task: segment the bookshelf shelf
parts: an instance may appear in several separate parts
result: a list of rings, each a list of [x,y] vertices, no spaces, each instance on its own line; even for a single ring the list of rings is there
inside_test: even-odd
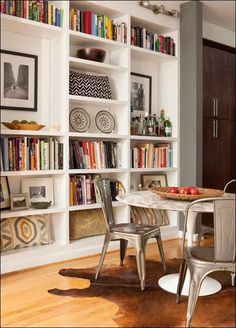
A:
[[[127,48],[127,44],[99,37],[84,33],[70,30],[69,33],[70,40],[70,44],[75,45],[79,45],[82,47],[101,47],[106,50],[108,51],[120,49],[125,49]]]
[[[95,98],[91,97],[77,96],[69,95],[69,99],[70,103],[74,103],[77,104],[79,103],[86,104],[90,105],[88,104],[94,105],[92,104],[101,105],[118,106],[128,105],[128,103],[127,101],[119,100],[107,99]]]
[[[6,176],[10,177],[19,176],[31,176],[38,175],[36,176],[45,175],[63,175],[65,174],[65,170],[34,170],[30,171],[9,171],[1,172],[1,176]]]
[[[64,33],[66,29],[59,27],[55,26],[44,23],[28,20],[24,18],[2,14],[1,15],[1,31],[14,32],[14,34],[17,30],[17,33],[29,36],[36,38],[47,39],[52,39],[58,37]]]
[[[143,61],[151,63],[163,63],[177,61],[177,58],[178,57],[165,54],[151,50],[142,48],[135,46],[130,46],[131,52],[131,58],[137,60]]]
[[[126,173],[127,171],[127,169],[126,168],[118,169],[120,168],[117,168],[113,169],[71,169],[69,170],[69,174],[92,174],[109,173]]]
[[[131,135],[130,138],[131,140],[144,141],[148,141],[165,142],[176,142],[177,140],[177,138],[167,137],[146,136]]]
[[[66,132],[54,131],[50,131],[42,130],[38,131],[22,130],[15,130],[1,129],[1,134],[7,136],[38,136],[36,137],[46,136],[51,137],[49,136],[56,137],[64,137],[68,134]]]
[[[93,203],[95,204],[84,205],[80,205],[72,206],[69,207],[69,211],[73,211],[89,209],[94,209],[101,208],[101,204],[97,203]],[[120,207],[125,206],[125,205],[117,201],[113,201],[112,204],[113,207]]]
[[[111,134],[92,133],[84,133],[70,132],[69,135],[69,137],[76,138],[81,138],[98,139],[106,139],[110,140],[117,139],[127,139],[128,137],[128,135],[114,134],[111,133]]]
[[[9,210],[5,210],[1,212],[1,219],[11,218],[14,215],[16,217],[28,216],[32,215],[49,214],[58,213],[62,213],[66,211],[66,208],[54,206],[51,206],[47,209],[40,209],[42,210],[36,209],[30,208],[30,209],[19,211],[15,211],[13,212]]]
[[[127,69],[128,68],[115,65],[105,63],[101,63],[93,61],[70,57],[69,60],[69,65],[71,69],[76,69],[82,71],[90,71],[98,73],[107,74],[113,74],[118,73],[127,72]]]
[[[177,170],[178,169],[174,167],[168,168],[162,167],[164,168],[130,168],[130,172],[132,173],[149,172],[173,172]]]

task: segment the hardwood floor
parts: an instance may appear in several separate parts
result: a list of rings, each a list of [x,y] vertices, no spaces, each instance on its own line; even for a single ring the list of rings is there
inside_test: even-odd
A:
[[[59,275],[58,271],[63,268],[83,268],[96,266],[100,255],[97,255],[40,267],[3,275],[1,281],[1,327],[117,327],[117,324],[112,319],[118,311],[117,305],[97,297],[88,299],[79,299],[68,297],[56,297],[47,293],[47,290],[53,288],[67,289],[72,288],[84,288],[88,285],[88,281],[65,277]],[[176,239],[163,242],[166,259],[170,258],[180,257],[180,240]],[[119,264],[119,254],[116,250],[107,254],[104,264]],[[158,259],[160,258],[155,244],[150,244],[147,248],[146,257]],[[133,249],[128,249],[127,254],[134,254]]]

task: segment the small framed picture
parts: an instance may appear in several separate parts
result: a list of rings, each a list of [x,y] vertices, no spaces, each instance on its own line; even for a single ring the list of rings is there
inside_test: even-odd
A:
[[[29,204],[28,195],[27,193],[23,193],[21,194],[12,194],[10,195],[11,203],[11,210],[20,210],[27,209],[29,208]]]
[[[150,76],[135,73],[131,73],[131,107],[131,117],[138,116],[141,114],[145,117],[151,114],[151,97],[152,81],[152,77]]]
[[[1,108],[5,109],[23,111],[37,111],[37,98],[38,88],[37,84],[38,78],[37,76],[38,72],[38,56],[34,55],[16,52],[5,50],[0,50],[1,56],[1,87]]]
[[[141,177],[141,181],[142,185],[144,188],[159,187],[166,187],[167,185],[167,178],[166,174],[142,174]]]
[[[0,190],[0,195],[1,209],[6,209],[10,208],[10,191],[8,182],[7,177],[1,177]]]
[[[50,202],[51,200],[51,205],[55,204],[54,203],[53,180],[52,178],[24,178],[22,179],[21,180],[21,192],[24,193],[28,193],[29,197],[29,201],[31,205],[31,202]]]

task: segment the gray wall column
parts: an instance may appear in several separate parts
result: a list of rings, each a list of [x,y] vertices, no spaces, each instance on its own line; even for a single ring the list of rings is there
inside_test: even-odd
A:
[[[191,1],[180,5],[180,186],[191,185],[201,187],[202,185],[202,106],[202,96],[203,92],[202,87],[202,16],[202,3],[198,1]],[[180,217],[180,230],[182,230],[183,221]]]

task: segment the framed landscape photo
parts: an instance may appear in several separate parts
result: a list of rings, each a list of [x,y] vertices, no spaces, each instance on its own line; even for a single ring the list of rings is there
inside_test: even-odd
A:
[[[19,210],[28,209],[29,207],[28,195],[27,193],[24,193],[20,194],[12,194],[10,195],[11,201],[11,210]]]
[[[6,209],[10,208],[10,191],[8,182],[7,177],[1,177],[0,190],[0,197],[1,209]]]
[[[142,185],[144,188],[159,187],[166,187],[167,185],[167,178],[166,174],[142,174],[141,177],[141,181]]]
[[[1,109],[5,109],[23,111],[37,111],[38,77],[38,56],[5,50],[0,50],[1,54]]]
[[[21,192],[24,193],[28,193],[29,197],[29,201],[31,205],[31,202],[50,202],[51,200],[51,205],[55,204],[54,203],[53,181],[53,179],[51,178],[22,178],[21,183]]]
[[[132,117],[137,116],[141,114],[144,116],[151,114],[151,101],[152,77],[150,76],[135,73],[131,73],[131,105],[130,103]]]

